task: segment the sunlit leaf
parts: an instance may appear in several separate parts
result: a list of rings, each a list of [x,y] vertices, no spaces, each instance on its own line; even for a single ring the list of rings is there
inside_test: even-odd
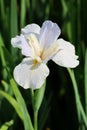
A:
[[[8,130],[9,127],[13,125],[14,121],[12,120],[8,122],[6,122],[1,126],[0,130]]]
[[[12,87],[14,94],[18,102],[18,103],[20,106],[22,112],[24,124],[25,130],[30,130],[28,129],[33,130],[33,128],[30,116],[27,109],[26,104],[18,88],[18,87],[13,79],[11,77],[10,82],[10,83]]]
[[[22,120],[23,120],[23,116],[20,106],[14,98],[5,92],[1,90],[0,91],[0,95],[7,99],[8,101],[13,107],[21,119]]]

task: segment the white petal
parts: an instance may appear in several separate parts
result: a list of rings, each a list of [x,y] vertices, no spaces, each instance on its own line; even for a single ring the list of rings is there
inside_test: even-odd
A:
[[[57,24],[50,21],[45,21],[42,26],[40,33],[40,37],[39,38],[40,44],[42,48],[48,48],[52,43],[56,41],[59,36],[61,31],[60,30],[60,29]]]
[[[34,24],[30,24],[21,29],[21,30],[24,35],[27,34],[32,33],[39,34],[40,32],[40,26],[36,24],[32,23]]]
[[[62,39],[58,39],[60,40],[57,40],[58,47],[58,51],[56,55],[52,58],[53,61],[59,65],[64,67],[75,68],[77,65],[78,67],[79,61],[77,60],[78,56],[75,55],[75,50],[74,46],[70,43]]]
[[[31,34],[27,37],[27,41],[28,40],[30,47],[31,45],[32,51],[33,49],[33,54],[36,56],[40,56],[40,48],[38,40],[36,36],[37,35]]]
[[[52,59],[53,56],[57,53],[58,49],[58,45],[55,43],[57,42],[54,43],[48,48],[44,50],[41,56],[41,60],[42,59],[44,63],[46,63],[51,59]]]
[[[56,41],[58,43],[55,43],[59,46],[58,47],[60,51],[62,49],[63,51],[63,49],[68,51],[72,54],[75,54],[75,49],[74,45],[69,42],[64,40],[64,39],[61,38]]]
[[[20,36],[16,36],[16,37],[11,39],[11,45],[12,43],[13,47],[17,47],[17,48],[21,49],[23,55],[28,56],[32,56],[33,54],[32,50],[24,36],[21,34]]]
[[[17,66],[16,67],[14,70],[14,77],[17,83],[21,86],[26,89],[29,88],[36,89],[40,88],[43,84],[46,78],[49,74],[49,70],[47,66],[45,64],[41,64],[35,67],[33,64],[33,60],[28,58],[26,58]]]

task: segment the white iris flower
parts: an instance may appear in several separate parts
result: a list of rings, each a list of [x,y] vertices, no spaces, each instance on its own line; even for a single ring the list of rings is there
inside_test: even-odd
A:
[[[49,74],[49,69],[46,64],[50,60],[52,60],[57,64],[64,67],[74,68],[75,67],[79,64],[79,61],[77,60],[78,56],[75,55],[75,50],[74,46],[70,43],[62,39],[57,39],[59,36],[61,32],[60,29],[57,24],[52,22],[53,21],[45,21],[42,26],[41,28],[36,24],[30,24],[21,30],[21,35],[14,38],[12,38],[11,42],[13,46],[13,47],[17,47],[20,48],[22,53],[25,57],[20,64],[15,67],[14,72],[14,77],[17,83],[21,86],[26,89],[29,88],[36,89],[40,88],[43,84],[46,78]]]

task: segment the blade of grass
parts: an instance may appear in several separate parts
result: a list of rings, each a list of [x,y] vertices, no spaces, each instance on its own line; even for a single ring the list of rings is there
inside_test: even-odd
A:
[[[10,79],[10,83],[12,87],[14,94],[21,108],[22,114],[23,114],[23,118],[25,130],[34,130],[32,124],[31,119],[29,114],[24,100],[18,88],[18,87],[15,82],[11,77]]]
[[[77,0],[77,18],[76,16],[77,20],[77,26],[76,24],[77,30],[76,28],[77,32],[77,47],[80,42],[81,36],[81,30],[80,26],[81,28],[80,15],[80,10],[81,12],[80,7],[80,0]]]
[[[26,0],[26,6],[29,11],[30,8],[30,0]]]
[[[1,82],[4,88],[5,92],[8,91],[9,86],[7,82],[3,80],[1,80]]]
[[[9,62],[12,68],[13,64],[13,59],[11,55],[6,47],[1,34],[0,35],[0,47],[3,53],[4,57],[3,56],[5,65],[7,60],[8,62],[9,60]]]
[[[8,130],[9,127],[13,125],[14,121],[12,120],[8,122],[6,122],[1,126],[0,130]]]
[[[85,106],[86,116],[87,114],[87,50],[86,48],[85,56],[85,60],[84,73],[84,81],[85,87],[84,91],[85,95]]]
[[[11,23],[11,37],[14,37],[18,32],[18,18],[17,13],[18,15],[17,8],[17,0],[11,0],[11,19],[10,17]]]
[[[28,113],[28,111],[26,107],[26,105],[22,97],[22,96],[19,91],[16,84],[15,83],[13,79],[10,79],[10,83],[11,85],[16,98],[19,104],[23,115],[23,119],[25,130],[29,130],[29,129],[33,130],[33,128],[30,117]],[[1,44],[0,49],[0,54],[2,62],[3,68],[4,66],[5,70],[4,76],[6,72],[6,76],[7,78],[7,74],[9,78],[10,74],[7,67],[7,63],[5,59],[4,53],[2,47],[3,46],[4,46],[1,36],[0,38],[1,43],[0,46]]]
[[[4,48],[4,43],[2,38],[0,34],[0,56],[3,69],[2,70],[3,78],[6,79],[7,77],[7,65],[6,60],[4,55],[3,46]]]
[[[13,67],[13,60],[9,52],[8,52],[7,48],[5,47],[4,41],[3,41],[2,36],[0,35],[0,58],[1,58],[1,63],[2,63],[2,66],[3,68],[2,68],[2,71],[3,71],[3,78],[7,79],[8,76],[8,72]],[[11,63],[9,64],[9,63]],[[8,66],[9,65],[9,66]]]
[[[63,18],[67,15],[68,9],[67,5],[65,0],[61,0],[61,2],[63,9]]]
[[[20,24],[22,28],[25,24],[26,11],[26,0],[21,0],[21,15]]]
[[[67,71],[68,70],[73,86],[75,95],[76,103],[77,111],[79,124],[81,120],[81,115],[82,117],[82,118],[87,129],[87,118],[84,110],[80,100],[78,89],[77,83],[75,77],[74,72],[70,69],[68,67]]]
[[[5,15],[6,17],[5,12],[5,7],[4,3],[5,5],[4,0],[0,0],[0,7],[1,13],[1,17],[4,22],[5,19]]]
[[[72,35],[72,41],[70,42],[75,43],[76,40],[76,30],[75,29],[76,28],[76,24],[75,21],[76,21],[76,18],[75,15],[76,15],[76,9],[75,10],[74,1],[72,0],[69,2],[68,7],[69,7],[69,17],[70,17],[70,23],[71,23],[71,35]],[[72,17],[73,15],[74,17]],[[74,9],[72,10],[72,9]],[[74,10],[74,11],[73,10]]]
[[[23,116],[20,106],[15,99],[5,92],[1,90],[0,91],[0,95],[7,99],[8,101],[13,107],[22,121],[23,121]]]
[[[2,61],[2,65],[5,66],[6,66],[6,60],[5,60],[2,48],[4,47],[4,43],[1,35],[0,33],[0,56]]]
[[[18,17],[17,4],[17,0],[11,0],[11,10],[10,23],[10,37],[13,37],[17,35],[18,33]],[[15,50],[12,46],[11,49],[11,53],[12,57],[15,57],[13,59],[15,63],[17,56],[16,58],[17,50],[16,48]]]

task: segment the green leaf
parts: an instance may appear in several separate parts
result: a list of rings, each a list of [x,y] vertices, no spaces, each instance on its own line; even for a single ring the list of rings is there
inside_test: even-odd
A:
[[[8,76],[8,72],[13,66],[13,60],[10,54],[5,46],[3,39],[0,33],[0,56],[3,69],[2,68],[3,72],[3,77],[6,79]],[[8,65],[9,65],[9,66],[8,67]]]
[[[18,104],[19,104],[23,115],[23,119],[25,130],[33,130],[32,122],[31,121],[30,116],[27,109],[25,102],[18,88],[18,87],[13,79],[11,77],[10,82],[10,83],[12,87],[14,94],[18,102]]]
[[[5,92],[1,90],[0,91],[0,95],[7,99],[8,101],[13,107],[17,113],[18,115],[21,119],[22,120],[23,120],[23,116],[20,106],[15,99]]]
[[[0,56],[3,69],[2,70],[3,76],[5,80],[7,77],[7,65],[5,57],[3,47],[4,49],[4,44],[1,34],[0,37]]]
[[[17,0],[11,0],[11,11],[10,24],[11,22],[10,27],[10,33],[11,35],[9,36],[14,37],[18,34],[18,17],[17,4]],[[17,53],[18,49],[16,47],[15,50],[12,46],[11,49],[11,53],[12,57],[15,57],[13,59],[15,63],[17,59]]]
[[[87,50],[86,48],[85,56],[85,60],[84,73],[84,79],[85,83],[84,81],[85,86],[85,90],[84,88],[85,92],[85,106],[86,116],[87,114]]]
[[[45,93],[46,81],[45,81],[42,87],[39,89],[35,91],[33,99],[33,109],[37,111],[38,111],[40,107],[43,100],[44,94]]]
[[[2,65],[3,67],[7,65],[7,61],[9,61],[9,62],[12,66],[13,62],[12,58],[9,52],[5,46],[3,39],[0,33],[0,54],[2,62]]]
[[[5,4],[4,0],[0,0],[0,4],[1,16],[1,17],[4,22],[6,14],[5,13],[5,8],[4,4]]]
[[[13,125],[14,121],[12,120],[8,122],[6,122],[1,126],[0,130],[8,130],[9,127]]]
[[[11,20],[10,18],[11,22],[11,37],[14,37],[18,32],[18,24],[17,21],[18,23],[17,14],[18,14],[17,9],[17,0],[11,0]]]
[[[26,2],[26,6],[29,11],[30,8],[30,0],[25,0]]]
[[[4,43],[0,32],[0,47],[4,46]]]
[[[83,117],[83,121],[87,129],[87,119],[84,109],[80,100],[80,98],[77,84],[76,79],[74,74],[74,70],[73,72],[70,68],[67,68],[68,71],[71,79],[72,81],[73,86],[74,90],[75,98],[76,102],[77,114],[79,123]]]
[[[3,50],[4,44],[1,34],[0,35],[0,56],[2,61],[2,65],[5,66],[6,66],[6,60],[5,59]]]
[[[4,90],[7,91],[8,91],[9,86],[8,83],[3,80],[1,80],[2,85],[4,86]]]
[[[26,12],[26,0],[21,0],[21,20],[20,21],[21,23],[20,24],[22,28],[25,24],[25,20]]]
[[[63,18],[65,18],[67,14],[68,10],[67,4],[65,0],[61,0],[61,2],[63,9]]]

